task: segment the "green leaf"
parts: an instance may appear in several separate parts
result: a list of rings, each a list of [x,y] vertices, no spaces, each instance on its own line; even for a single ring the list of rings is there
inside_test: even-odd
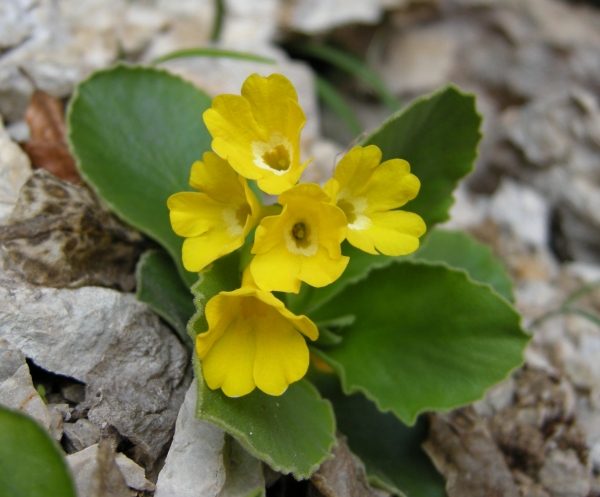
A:
[[[366,279],[349,286],[310,316],[315,322],[350,314],[356,315],[356,321],[344,330],[342,342],[333,348],[312,349],[339,374],[345,393],[362,392],[383,411],[391,410],[407,424],[412,424],[419,413],[428,410],[444,411],[480,399],[487,388],[502,380],[523,361],[523,350],[530,337],[520,328],[520,316],[508,303],[488,286],[472,281],[464,271],[451,269],[447,266],[405,261],[392,263],[388,267],[371,271]]]
[[[282,396],[270,396],[256,389],[248,395],[237,398],[230,398],[224,395],[221,390],[211,390],[204,383],[199,357],[194,353],[194,367],[198,388],[198,398],[197,417],[214,423],[231,435],[251,454],[265,462],[275,470],[284,473],[292,473],[297,479],[308,478],[329,455],[330,450],[335,443],[335,421],[330,404],[321,398],[315,388],[305,380],[293,383]],[[188,331],[193,340],[200,333],[207,331],[208,325],[204,313],[204,307],[210,299],[221,291],[230,291],[240,287],[239,254],[233,253],[228,256],[218,260],[201,272],[199,280],[192,288],[197,312],[188,323]]]
[[[449,210],[453,202],[452,193],[458,181],[471,172],[477,153],[476,149],[481,136],[479,129],[482,117],[476,112],[474,95],[465,94],[451,84],[429,95],[417,99],[385,122],[381,127],[366,138],[362,146],[374,144],[382,150],[383,160],[399,158],[407,160],[410,164],[412,173],[418,177],[421,183],[421,188],[417,197],[401,209],[419,214],[430,229],[434,224],[449,220]]]
[[[97,72],[77,87],[68,114],[69,140],[82,176],[106,204],[124,220],[159,242],[177,263],[180,273],[190,285],[196,278],[195,274],[184,271],[181,261],[181,250],[183,239],[172,232],[166,200],[171,194],[190,189],[188,183],[191,165],[210,149],[211,138],[202,120],[202,113],[210,107],[211,100],[207,95],[179,77],[157,69],[119,65],[114,68]]]
[[[193,48],[189,49],[183,49],[172,52],[157,58],[152,61],[153,65],[167,61],[181,58],[198,57],[220,57],[257,62],[261,62],[267,64],[276,64],[276,60],[256,55],[255,54],[217,48]]]
[[[143,254],[136,269],[137,291],[137,299],[150,305],[152,310],[170,324],[177,333],[182,342],[191,349],[192,343],[187,331],[187,323],[195,311],[192,294],[177,273],[177,267],[167,253],[161,250],[151,250]]]
[[[202,381],[200,364],[195,354],[195,366],[198,384],[198,399],[197,418],[212,422],[233,436],[248,452],[265,462],[273,469],[282,473],[291,473],[297,479],[306,479],[326,460],[331,458],[329,452],[335,444],[335,421],[331,405],[320,397],[318,392],[308,381],[304,380],[291,384],[285,393],[278,397],[268,395],[257,389],[245,396],[237,398],[230,398],[224,395],[221,390],[210,390]]]
[[[70,471],[59,447],[44,429],[30,418],[17,411],[10,410],[0,406],[0,497],[76,497],[75,489],[70,476]]]
[[[343,255],[350,257],[349,263],[341,277],[329,285],[321,288],[316,288],[303,284],[298,294],[289,294],[286,296],[288,309],[297,314],[312,313],[329,301],[343,290],[348,285],[365,279],[372,270],[385,267],[392,263],[395,259],[391,257],[380,255],[375,256],[364,252],[354,247],[346,241],[342,245],[342,251]],[[336,319],[340,316],[335,316]]]
[[[490,247],[476,241],[471,235],[461,232],[434,230],[426,239],[424,245],[413,255],[413,259],[434,262],[443,262],[454,268],[466,270],[471,278],[477,282],[489,284],[496,291],[510,302],[514,302],[512,287],[512,281],[508,275],[501,260],[495,257]]]
[[[345,395],[342,391],[338,379],[333,375],[313,372],[311,378],[316,380],[316,384],[321,394],[333,404],[338,430],[346,436],[349,447],[361,460],[365,465],[369,479],[372,483],[393,493],[413,497],[446,497],[444,481],[420,446],[428,436],[427,423],[421,417],[415,426],[409,427],[402,423],[391,413],[381,413],[376,406],[361,394]]]
[[[447,264],[451,267],[466,270],[471,278],[477,282],[490,284],[501,296],[514,303],[511,278],[507,273],[501,260],[496,257],[488,246],[478,242],[468,233],[439,230],[433,229],[427,236],[418,250],[409,256],[395,257],[368,254],[344,242],[342,250],[345,255],[350,257],[350,261],[345,271],[339,279],[324,288],[314,288],[304,285],[298,295],[291,294],[287,296],[288,306],[297,313],[310,313],[315,311],[344,289],[347,285],[358,282],[366,278],[372,270],[386,267],[395,261],[412,260],[420,260]]]

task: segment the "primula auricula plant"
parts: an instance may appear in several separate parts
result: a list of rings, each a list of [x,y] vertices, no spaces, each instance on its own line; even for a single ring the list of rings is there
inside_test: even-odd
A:
[[[242,84],[242,96],[222,95],[215,98],[210,109],[204,113],[204,120],[213,138],[212,147],[221,157],[209,152],[192,166],[190,185],[203,193],[181,192],[167,199],[173,230],[186,238],[183,247],[183,264],[188,271],[198,272],[218,258],[242,246],[251,229],[258,224],[251,250],[253,258],[246,270],[239,290],[220,293],[205,305],[209,330],[196,336],[196,349],[201,361],[204,378],[210,389],[221,388],[226,395],[236,397],[250,393],[256,386],[267,394],[282,395],[290,383],[300,380],[309,368],[309,351],[302,334],[314,341],[318,336],[317,327],[305,316],[294,316],[270,291],[299,293],[302,282],[314,287],[324,287],[334,282],[342,275],[350,259],[342,255],[341,244],[346,238],[354,246],[369,253],[393,256],[407,255],[415,251],[427,227],[419,215],[397,209],[416,197],[420,184],[406,160],[394,159],[381,163],[381,150],[375,145],[354,147],[340,162],[325,189],[314,183],[296,183],[308,161],[300,165],[300,133],[305,121],[296,92],[290,81],[279,73],[264,77],[254,73]],[[282,208],[261,206],[247,184],[247,179],[256,179],[259,187],[271,194],[279,194],[278,201]]]
[[[407,105],[342,156],[325,186],[298,181],[308,162],[300,153],[300,135],[305,119],[293,86],[283,75],[249,76],[238,95],[220,95],[212,99],[196,87],[162,70],[124,65],[96,73],[78,87],[68,114],[69,140],[83,178],[116,214],[163,246],[143,255],[137,270],[137,296],[165,320],[192,351],[198,398],[196,417],[220,426],[251,454],[274,469],[300,479],[309,477],[331,454],[338,430],[346,436],[351,450],[363,460],[371,481],[393,492],[418,496],[443,495],[443,483],[419,446],[427,432],[420,414],[426,411],[445,411],[475,401],[519,365],[528,339],[513,308],[511,281],[491,250],[464,233],[438,230],[435,225],[447,220],[456,184],[471,171],[481,133],[474,98],[450,85]],[[226,477],[239,478],[244,470],[232,464]],[[277,197],[273,205],[263,205],[261,191]]]

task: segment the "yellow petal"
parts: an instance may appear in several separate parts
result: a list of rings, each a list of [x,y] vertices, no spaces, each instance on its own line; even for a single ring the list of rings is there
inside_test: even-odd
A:
[[[315,287],[322,287],[330,284],[339,278],[344,271],[349,261],[349,257],[341,256],[336,259],[331,258],[329,254],[325,248],[319,247],[315,255],[301,258],[301,267],[299,275],[299,279]]]
[[[307,317],[303,315],[297,316],[287,309],[284,304],[271,293],[258,290],[256,293],[256,298],[278,310],[281,315],[292,323],[295,329],[301,332],[312,340],[316,340],[319,335],[316,325]]]
[[[426,226],[421,217],[413,213],[402,211],[392,211],[388,212],[371,214],[372,223],[371,227],[365,230],[365,235],[369,236],[373,242],[377,250],[383,254],[390,256],[397,256],[410,254],[418,248],[419,244],[418,237],[422,236],[426,230]],[[352,242],[349,236],[349,241]]]
[[[365,187],[359,194],[366,196],[368,204],[367,212],[382,212],[400,207],[416,197],[420,188],[420,182],[418,178],[410,173],[410,167],[407,161],[399,159],[393,159],[383,163],[374,170],[371,179]]]
[[[380,255],[375,248],[375,244],[369,233],[368,229],[360,230],[348,229],[347,234],[347,239],[350,244],[363,251],[375,255]]]
[[[331,202],[335,204],[340,189],[340,185],[338,181],[334,178],[330,178],[326,183],[323,188],[324,192],[331,198]]]
[[[257,74],[253,74],[245,80],[240,93],[249,103],[252,114],[259,127],[264,128],[265,133],[269,134],[274,131],[278,131],[288,136],[298,133],[305,120],[303,112],[297,104],[298,100],[297,94],[291,82],[284,76],[280,74],[272,74],[268,77],[264,77]],[[296,106],[288,106],[291,102]],[[296,114],[296,108],[300,113]]]
[[[173,230],[180,236],[191,237],[199,235],[223,223],[223,214],[224,206],[202,193],[190,192],[181,192],[170,196],[167,201],[167,205],[170,211],[170,219]]]
[[[255,387],[254,376],[253,372],[256,352],[256,344],[257,334],[252,330],[253,320],[244,319],[239,313],[229,324],[223,333],[214,343],[202,361],[202,370],[204,378],[209,388],[214,389],[221,388],[228,397],[238,397],[250,393]]]
[[[289,173],[280,176],[273,174],[267,175],[257,181],[259,188],[266,193],[272,195],[278,195],[292,187],[297,183],[305,168],[312,160],[312,158],[307,161],[294,168],[290,167]]]
[[[192,272],[198,272],[217,259],[233,251],[242,246],[244,242],[244,238],[243,234],[236,236],[231,236],[226,227],[221,227],[211,230],[198,236],[188,238],[184,241],[182,251],[182,259],[185,269]]]
[[[289,384],[299,380],[306,374],[309,363],[309,355],[308,348],[304,339],[291,325],[288,321],[279,314],[274,311],[267,318],[257,326],[256,355],[254,366],[254,379],[259,389],[268,394],[277,396],[284,393]]]
[[[300,132],[305,122],[305,116],[297,101],[296,93],[290,82],[282,75],[272,75],[268,78],[252,75],[245,82],[242,89],[242,96],[230,95],[220,95],[213,100],[212,108],[206,111],[203,116],[208,129],[213,137],[212,148],[220,156],[228,161],[233,169],[246,178],[259,180],[259,187],[270,194],[278,194],[297,182],[306,164],[300,165],[300,148],[299,144]]]
[[[266,253],[255,255],[250,264],[250,268],[253,277],[258,287],[264,291],[280,291],[284,292],[299,293],[301,282],[298,278],[300,270],[300,259],[295,255],[290,253],[287,249],[284,243],[280,243]]]
[[[196,161],[192,166],[190,176],[190,186],[206,194],[215,200],[225,203],[241,203],[245,201],[244,190],[238,179],[237,175],[233,169],[226,160],[222,159],[216,154],[212,152],[208,152],[203,155],[203,161]]]
[[[329,256],[333,259],[338,259],[341,255],[341,244],[346,237],[347,231],[347,220],[343,211],[339,208],[330,204],[321,204],[319,212],[314,215],[314,221],[316,221],[319,239],[319,244],[327,249]]]
[[[296,201],[305,202],[307,197],[311,200],[322,202],[329,202],[330,198],[317,183],[301,183],[284,192],[279,196],[278,200],[280,204],[284,205],[290,202]]]
[[[196,336],[196,350],[200,359],[203,360],[210,350],[215,341],[219,339],[232,321],[237,315],[239,311],[239,296],[233,296],[226,292],[222,292],[208,301],[205,307],[205,315],[209,326],[209,330]]]
[[[340,183],[340,189],[349,189],[352,193],[360,191],[368,182],[373,171],[379,164],[381,160],[381,151],[376,145],[371,145],[366,147],[357,146],[351,149],[340,161],[337,165],[334,174],[334,178]]]
[[[253,254],[264,254],[283,242],[283,231],[286,221],[287,206],[284,206],[280,215],[275,215],[264,217],[257,228],[255,234],[255,240],[251,252]]]

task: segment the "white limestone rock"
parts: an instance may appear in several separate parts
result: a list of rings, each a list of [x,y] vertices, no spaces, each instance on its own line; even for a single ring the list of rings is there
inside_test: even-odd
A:
[[[195,419],[195,413],[197,398],[197,383],[193,381],[188,391],[178,416],[174,438],[163,468],[158,477],[155,497],[195,497],[199,495],[206,497],[243,497],[255,489],[264,487],[265,484],[260,461],[251,456],[234,440],[227,437],[223,430],[208,422]],[[228,469],[225,465],[225,460],[235,462]],[[225,457],[224,451],[228,452]]]
[[[188,354],[173,333],[144,304],[137,302],[134,295],[98,287],[85,287],[74,290],[39,287],[25,282],[12,269],[4,256],[0,273],[0,336],[39,366],[51,372],[71,377],[86,384],[86,398],[82,407],[89,408],[88,419],[101,427],[114,426],[120,434],[128,438],[152,465],[171,438],[178,410],[187,389]]]
[[[5,224],[17,200],[19,190],[31,174],[31,166],[29,158],[18,145],[14,142],[6,131],[0,118],[0,225]]]
[[[281,21],[284,26],[291,30],[311,34],[321,33],[342,25],[353,23],[374,24],[380,21],[386,8],[394,8],[409,4],[408,0],[373,0],[367,2],[363,0],[292,0],[286,2],[282,2]]]
[[[3,382],[0,386],[0,404],[20,411],[34,418],[47,428],[50,426],[50,417],[46,407],[38,392],[34,389],[28,365],[24,363],[15,373],[12,377]]]
[[[550,210],[546,199],[533,189],[504,177],[500,186],[493,196],[490,205],[490,217],[499,224],[507,226],[521,240],[535,247],[544,248],[549,247]]]
[[[387,55],[380,65],[381,74],[390,89],[395,93],[422,93],[431,91],[444,84],[450,80],[450,74],[454,66],[458,48],[456,35],[442,24],[435,26],[429,26],[397,31],[393,34],[386,49]]]
[[[91,494],[93,478],[98,469],[98,444],[95,444],[81,451],[70,455],[66,458],[72,472],[79,497],[93,497]],[[154,491],[155,485],[146,479],[144,469],[123,454],[119,453],[115,457],[115,462],[125,481],[126,485],[130,488],[141,492],[146,491]]]

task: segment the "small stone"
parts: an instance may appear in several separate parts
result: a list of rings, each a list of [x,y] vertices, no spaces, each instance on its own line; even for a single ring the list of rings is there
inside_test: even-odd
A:
[[[25,358],[21,355],[17,349],[4,339],[0,337],[0,383],[2,383],[13,376],[21,366],[25,364]]]
[[[450,73],[453,67],[457,53],[458,45],[455,36],[443,26],[427,26],[395,33],[391,39],[387,49],[388,57],[382,62],[380,71],[389,88],[396,94],[407,93],[424,93],[444,84],[450,79]]]
[[[11,138],[4,128],[0,118],[0,225],[6,223],[11,212],[17,201],[19,191],[22,185],[26,182],[32,171],[29,158]]]
[[[508,226],[515,235],[525,242],[535,247],[546,248],[549,241],[550,211],[546,199],[534,190],[512,180],[504,178],[499,188],[493,196],[490,205],[490,216],[497,224]]]
[[[50,417],[50,424],[49,429],[54,439],[60,442],[63,436],[63,429],[64,423],[65,411],[68,411],[68,405],[64,404],[48,404],[47,406]]]
[[[94,487],[98,485],[97,479],[122,479],[124,484],[129,488],[140,491],[152,491],[156,488],[152,483],[145,479],[144,470],[123,454],[112,455],[107,462],[105,457],[101,457],[99,445],[95,444],[79,452],[67,456],[67,461],[73,474],[79,497],[95,497],[99,495],[121,496],[123,494],[104,493],[98,494],[94,492]],[[112,477],[106,478],[108,473],[113,473]],[[112,452],[109,446],[103,449],[108,449],[109,453]],[[114,474],[116,468],[118,474]]]
[[[116,463],[126,482],[127,486],[135,490],[142,492],[146,491],[151,492],[155,490],[156,486],[145,478],[145,470],[122,453],[117,453],[115,459]]]
[[[65,399],[76,404],[82,403],[85,399],[85,385],[77,383],[72,383],[61,388],[61,393]]]
[[[78,420],[74,423],[66,423],[63,425],[63,429],[65,440],[65,446],[68,453],[75,453],[87,448],[98,443],[101,435],[99,427],[83,418]]]
[[[390,8],[407,4],[408,2],[401,0],[378,0],[366,2],[359,0],[291,0],[282,4],[281,21],[289,30],[311,34],[322,33],[335,27],[357,22],[365,24],[375,24],[382,18],[384,8]]]
[[[514,398],[516,386],[515,379],[511,377],[506,380],[494,386],[487,390],[484,399],[474,404],[474,408],[476,413],[481,416],[491,416],[496,413],[503,410],[514,402]]]
[[[18,410],[30,416],[49,429],[51,420],[47,408],[36,389],[34,388],[28,366],[27,364],[22,364],[12,376],[0,384],[0,404],[10,408]]]
[[[539,474],[542,486],[549,491],[552,497],[586,497],[590,491],[590,469],[581,463],[576,452],[572,449],[564,451],[555,450],[546,456],[545,462]]]

